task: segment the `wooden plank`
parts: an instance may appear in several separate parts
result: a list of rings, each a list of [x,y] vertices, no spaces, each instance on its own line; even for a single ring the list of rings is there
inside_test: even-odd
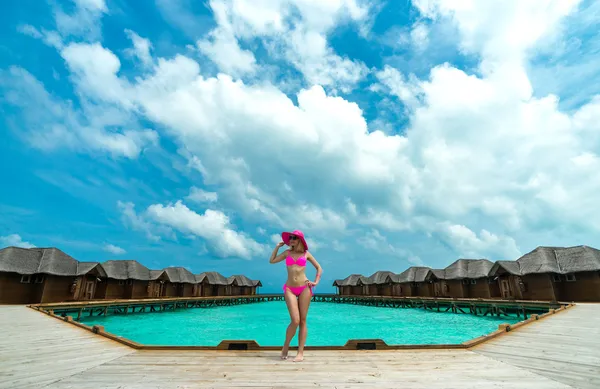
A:
[[[15,388],[38,387],[45,385],[102,364],[111,360],[135,352],[130,348],[120,345],[81,329],[22,306],[0,306],[0,376],[0,388]]]
[[[536,373],[577,388],[589,389],[596,389],[600,387],[600,328],[597,321],[600,316],[600,304],[579,304],[563,312],[558,313],[530,326],[526,326],[508,334],[501,338],[489,341],[473,348],[474,352]]]

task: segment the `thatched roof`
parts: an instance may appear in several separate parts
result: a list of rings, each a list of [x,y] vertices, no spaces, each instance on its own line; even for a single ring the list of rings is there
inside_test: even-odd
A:
[[[102,266],[106,272],[108,278],[119,280],[125,280],[129,279],[145,281],[152,280],[151,271],[145,266],[134,260],[110,260],[102,263]]]
[[[445,279],[445,273],[444,269],[431,269],[431,270],[433,274],[436,278],[441,280]]]
[[[500,260],[495,262],[493,266],[490,270],[489,275],[492,276],[496,275],[499,273],[506,273],[514,275],[520,275],[521,273],[518,261],[514,261]]]
[[[251,287],[255,286],[254,281],[243,275],[234,275],[227,278],[227,283],[236,286]]]
[[[196,277],[190,271],[183,267],[168,267],[163,270],[168,274],[169,280],[173,283],[185,283],[196,284],[197,282]]]
[[[252,280],[252,284],[254,284],[251,286],[257,287],[261,287],[263,286],[260,280]]]
[[[203,273],[196,275],[195,276],[196,282],[202,283],[206,280],[207,283],[211,285],[229,285],[229,283],[227,279],[219,273],[217,272],[203,272]]]
[[[421,267],[413,266],[401,273],[391,277],[393,283],[416,283],[429,281],[431,278],[435,278],[431,268],[425,267]]]
[[[149,273],[151,282],[159,279],[160,278],[165,278],[170,281],[170,279],[168,273],[164,270],[150,270]]]
[[[105,276],[105,272],[98,262],[79,262],[59,249],[55,248],[29,248],[7,247],[0,250],[0,272],[12,272],[25,275],[42,273],[45,274],[63,276],[75,276],[84,275],[95,269],[99,272],[101,276]]]
[[[448,280],[467,279],[474,279],[487,277],[491,269],[495,264],[486,259],[459,259],[444,269],[444,279]]]
[[[600,270],[600,250],[587,246],[560,247],[547,247],[541,246],[524,255],[515,261],[498,261],[490,271],[490,274],[495,275],[502,269],[506,272],[515,275],[522,275],[544,273],[551,273],[564,274],[588,271],[596,271]]]
[[[360,279],[364,285],[374,285],[372,284],[378,285],[390,283],[392,282],[392,277],[397,275],[390,271],[377,271],[367,278]]]
[[[333,284],[333,286],[357,286],[359,279],[364,276],[358,274],[353,274],[341,280],[335,280]]]

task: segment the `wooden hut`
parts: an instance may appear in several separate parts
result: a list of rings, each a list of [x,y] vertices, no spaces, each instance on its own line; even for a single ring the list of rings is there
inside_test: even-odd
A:
[[[9,304],[21,304],[72,301],[97,299],[97,284],[106,278],[106,273],[100,264],[96,262],[80,262],[56,248],[28,248],[8,247],[0,250],[0,303]]]
[[[333,286],[337,287],[337,293],[340,295],[362,295],[363,286],[358,284],[363,276],[359,274],[353,274],[343,279],[334,281]]]
[[[226,278],[217,272],[205,272],[195,276],[196,280],[201,286],[201,296],[205,297],[216,296],[225,296],[229,294],[230,284]]]
[[[443,279],[445,284],[445,289],[447,297],[460,298],[491,298],[491,291],[488,276],[491,269],[495,264],[486,259],[459,259],[444,269]]]
[[[234,275],[227,278],[229,286],[229,295],[235,296],[244,295],[255,295],[257,287],[262,285],[259,280],[252,280],[247,277],[243,275]]]
[[[198,294],[197,289],[197,281],[195,275],[185,268],[183,267],[168,267],[162,270],[164,270],[168,277],[170,282],[166,283],[166,288],[165,297],[194,297]]]
[[[493,290],[492,297],[512,299],[562,301],[600,302],[600,250],[587,246],[574,246],[572,247],[538,247],[515,261],[496,261],[489,274],[497,285]]]
[[[102,266],[106,272],[107,276],[107,280],[98,286],[98,295],[106,299],[140,299],[153,297],[153,282],[150,269],[146,267],[134,260],[110,260],[102,263]],[[160,297],[160,293],[157,297]]]
[[[391,276],[392,282],[392,295],[395,296],[418,297],[434,297],[434,282],[437,280],[431,268],[413,266],[399,274]]]
[[[392,277],[396,276],[394,272],[388,271],[378,271],[373,274],[365,279],[361,279],[361,281],[366,288],[366,292],[365,295],[392,296],[392,292],[393,282]]]

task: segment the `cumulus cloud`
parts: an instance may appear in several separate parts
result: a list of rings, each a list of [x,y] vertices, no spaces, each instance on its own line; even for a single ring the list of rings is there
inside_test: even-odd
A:
[[[11,234],[4,236],[0,236],[0,245],[4,247],[11,246],[25,248],[32,248],[36,247],[36,246],[27,241],[23,241],[20,235],[18,234]]]
[[[252,259],[253,256],[263,254],[264,247],[245,234],[235,231],[232,227],[228,216],[219,211],[210,209],[205,210],[203,214],[199,214],[189,209],[189,208],[179,201],[174,204],[163,205],[159,204],[155,204],[148,207],[147,213],[150,218],[157,222],[175,229],[183,233],[192,234],[201,237],[209,244],[209,248],[213,250],[215,254],[221,257],[236,257],[244,259]]]
[[[365,76],[368,71],[363,63],[339,56],[327,43],[327,35],[338,23],[349,21],[359,24],[367,22],[369,8],[365,3],[354,0],[347,0],[326,2],[306,0],[265,1],[239,0],[211,0],[209,4],[215,16],[217,26],[206,39],[198,41],[199,48],[219,66],[220,70],[233,76],[256,72],[256,60],[253,53],[240,47],[239,42],[257,38],[261,39],[273,58],[283,58],[298,69],[310,85],[316,84],[346,91],[351,90],[356,83]]]
[[[126,253],[126,250],[118,246],[111,244],[105,244],[103,248],[106,251],[116,255],[121,255]]]

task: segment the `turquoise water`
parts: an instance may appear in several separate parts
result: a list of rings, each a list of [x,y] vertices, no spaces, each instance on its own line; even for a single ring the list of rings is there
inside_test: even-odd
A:
[[[388,344],[451,344],[460,343],[495,331],[501,323],[516,323],[520,319],[504,317],[500,318],[425,311],[421,309],[372,307],[358,305],[312,302],[308,314],[308,334],[307,345],[320,346],[342,346],[350,339],[381,338]],[[260,346],[282,346],[289,317],[284,301],[276,301],[224,307],[182,309],[177,311],[82,318],[82,322],[89,325],[96,324],[104,326],[107,331],[145,345],[181,345],[216,346],[223,340],[256,340]],[[296,336],[291,345],[298,345]]]

